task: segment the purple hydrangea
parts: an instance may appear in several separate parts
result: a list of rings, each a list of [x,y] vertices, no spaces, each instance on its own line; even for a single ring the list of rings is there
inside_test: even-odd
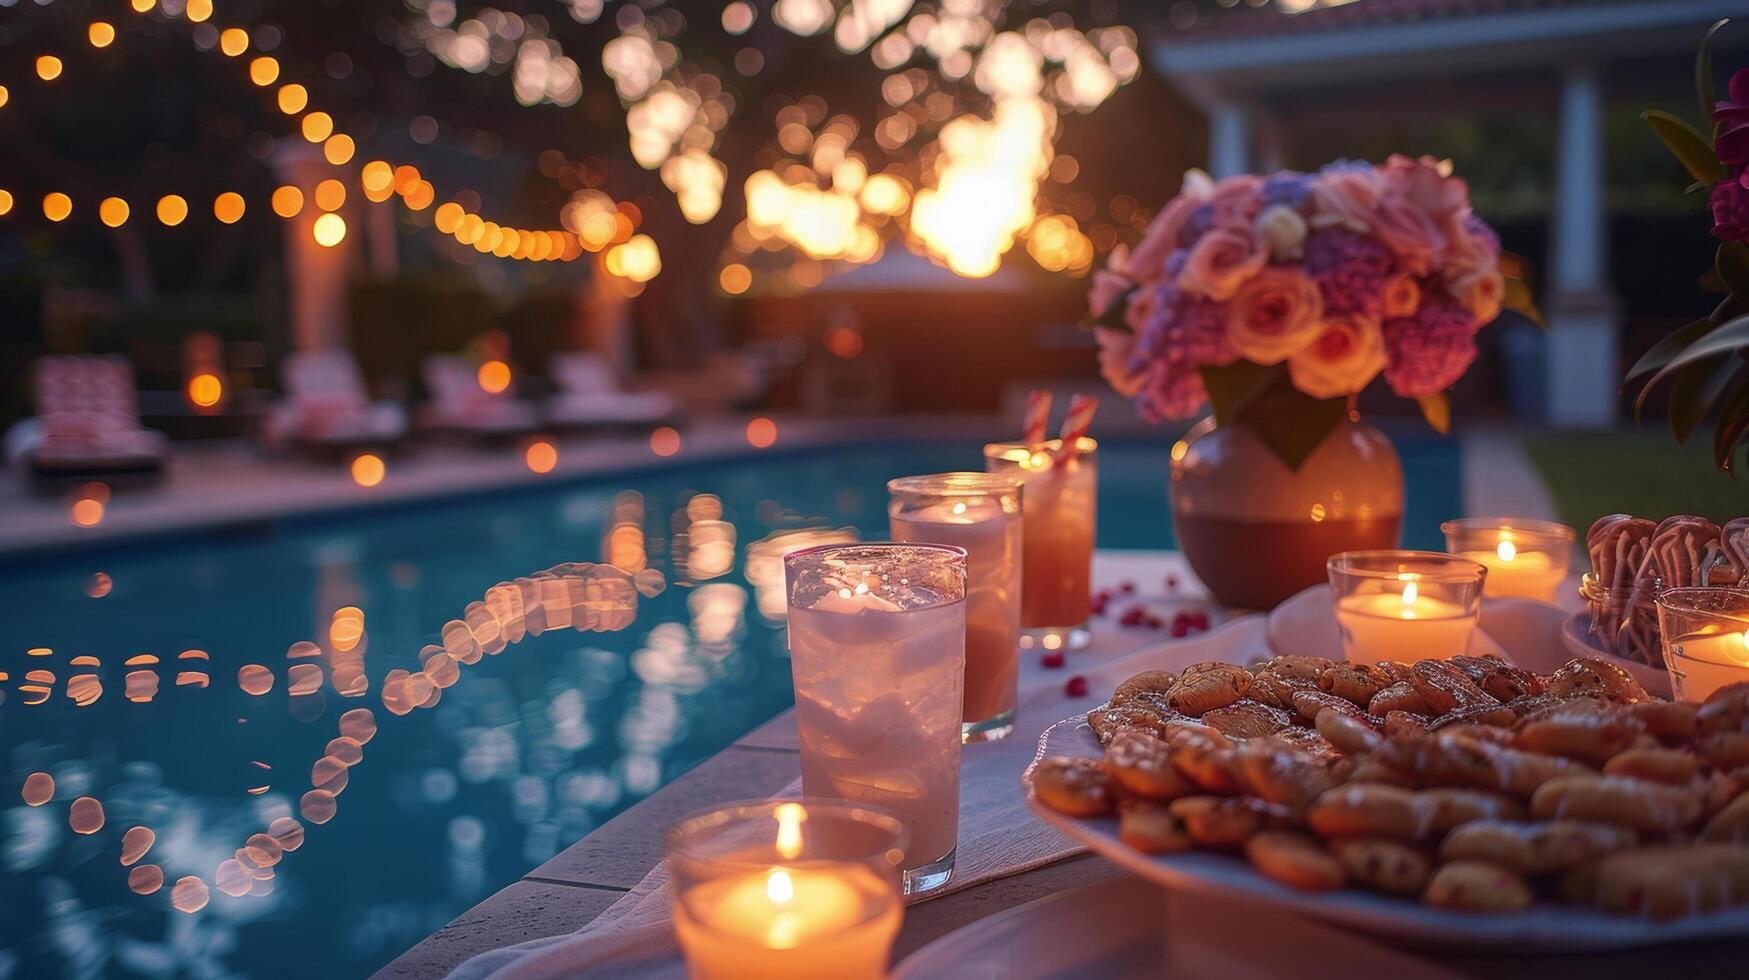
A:
[[[1212,203],[1204,203],[1192,211],[1180,232],[1179,241],[1182,246],[1188,247],[1193,244],[1214,225],[1214,207]]]
[[[1501,245],[1498,235],[1493,228],[1475,214],[1471,213],[1465,216],[1463,224],[1464,231],[1470,236],[1480,238],[1487,243],[1491,251],[1497,254],[1501,251]]]
[[[1192,364],[1162,361],[1150,366],[1145,383],[1136,400],[1138,411],[1146,420],[1155,423],[1168,419],[1183,419],[1193,416],[1208,400],[1207,392],[1200,374]]]
[[[1293,171],[1282,171],[1271,175],[1265,180],[1262,190],[1263,207],[1280,204],[1296,209],[1300,208],[1308,195],[1312,177],[1309,175]]]
[[[1396,272],[1391,252],[1374,238],[1338,226],[1315,232],[1307,237],[1304,249],[1304,270],[1317,283],[1326,314],[1379,314],[1384,283]]]
[[[1430,301],[1413,317],[1385,321],[1382,329],[1388,360],[1384,376],[1391,389],[1402,398],[1421,398],[1442,392],[1458,380],[1477,356],[1477,350],[1473,337],[1477,321],[1470,313],[1442,298]]]
[[[1728,179],[1715,184],[1710,193],[1710,204],[1714,222],[1712,233],[1715,238],[1728,243],[1749,241],[1749,189],[1745,189],[1740,180]]]
[[[1169,281],[1176,281],[1187,263],[1189,255],[1189,248],[1182,248],[1174,251],[1168,256],[1163,265],[1163,271]]]
[[[1130,363],[1131,371],[1141,372],[1158,363],[1166,362],[1196,366],[1229,364],[1235,359],[1225,328],[1225,305],[1193,298],[1171,286],[1162,286],[1142,304],[1145,320],[1139,326],[1139,335]]]

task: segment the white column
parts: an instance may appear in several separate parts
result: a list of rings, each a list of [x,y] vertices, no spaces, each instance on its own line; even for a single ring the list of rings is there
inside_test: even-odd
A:
[[[1558,171],[1550,237],[1551,271],[1547,309],[1549,324],[1546,370],[1549,422],[1568,427],[1602,427],[1614,424],[1620,378],[1618,323],[1608,280],[1605,180],[1603,155],[1601,78],[1594,68],[1571,70],[1563,79],[1558,142]]]
[[[1210,124],[1209,171],[1216,179],[1246,173],[1250,170],[1251,117],[1246,107],[1234,101],[1224,100],[1214,104],[1209,113]]]

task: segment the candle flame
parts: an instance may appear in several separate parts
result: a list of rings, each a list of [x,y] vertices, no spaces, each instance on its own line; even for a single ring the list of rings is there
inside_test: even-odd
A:
[[[866,582],[859,582],[855,588],[855,594],[859,596],[867,594],[870,590]]]
[[[1410,607],[1414,605],[1418,597],[1418,588],[1415,581],[1406,581],[1402,595],[1402,602],[1405,607]]]
[[[966,504],[963,502],[957,502],[953,505],[952,512],[956,515],[963,515],[966,511]]]
[[[768,898],[775,904],[787,904],[794,898],[794,886],[789,874],[780,868],[772,871],[768,877],[766,890]]]
[[[800,854],[802,844],[801,825],[806,815],[804,808],[800,804],[786,803],[776,808],[775,814],[779,824],[776,842],[776,848],[780,856],[786,859],[793,859]]]
[[[1509,562],[1515,559],[1517,552],[1516,546],[1509,540],[1501,540],[1498,545],[1496,551],[1497,555],[1503,561]]]
[[[1737,634],[1744,648],[1742,654],[1734,657],[1738,662],[1739,665],[1749,667],[1749,629],[1745,629],[1741,634]]]

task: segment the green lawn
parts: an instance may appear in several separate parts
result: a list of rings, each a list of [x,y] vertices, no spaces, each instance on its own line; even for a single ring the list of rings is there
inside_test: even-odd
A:
[[[1579,529],[1581,535],[1597,517],[1618,512],[1659,521],[1672,514],[1697,514],[1719,523],[1738,516],[1749,516],[1749,479],[1735,480],[1713,468],[1710,450],[1710,433],[1697,433],[1686,448],[1677,446],[1668,433],[1648,429],[1644,432],[1565,434],[1541,434],[1524,437],[1523,446],[1546,483],[1562,521]]]

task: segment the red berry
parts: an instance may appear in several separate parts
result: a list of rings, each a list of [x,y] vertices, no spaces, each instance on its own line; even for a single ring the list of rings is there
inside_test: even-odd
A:
[[[1120,583],[1119,588],[1120,591],[1125,594],[1130,594],[1134,593],[1136,587],[1134,582],[1125,580],[1125,581]]]
[[[1077,675],[1068,679],[1064,690],[1069,697],[1082,697],[1087,695],[1089,688],[1087,679],[1083,676]]]
[[[1134,606],[1124,611],[1119,620],[1121,625],[1126,626],[1137,626],[1143,623],[1146,612],[1144,608],[1140,606]]]
[[[1187,636],[1190,631],[1188,623],[1184,620],[1180,618],[1173,621],[1171,625],[1170,632],[1171,637],[1176,638],[1183,638]]]
[[[1179,582],[1177,577],[1174,575],[1168,575],[1165,581],[1166,587],[1170,590],[1175,590],[1178,586]]]
[[[1060,651],[1053,651],[1042,654],[1041,661],[1041,665],[1047,669],[1056,669],[1061,668],[1065,665],[1066,659],[1064,653]]]
[[[1198,610],[1187,617],[1190,626],[1200,631],[1205,631],[1209,629],[1210,621],[1208,614],[1204,611]]]

